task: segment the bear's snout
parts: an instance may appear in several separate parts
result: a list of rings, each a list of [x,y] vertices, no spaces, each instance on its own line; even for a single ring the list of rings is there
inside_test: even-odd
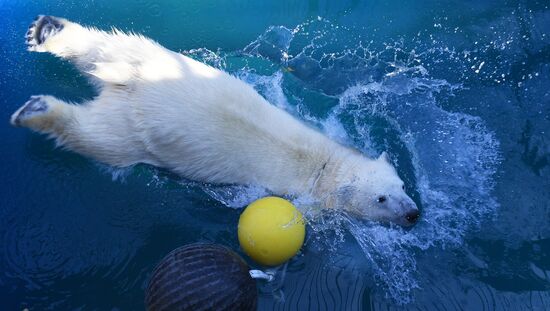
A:
[[[408,224],[412,226],[413,225],[416,223],[420,216],[420,213],[418,209],[416,209],[406,214],[405,218]]]
[[[405,227],[410,227],[417,223],[420,217],[420,211],[414,201],[408,197],[404,199],[399,202],[401,212],[400,214],[400,218],[397,223]]]

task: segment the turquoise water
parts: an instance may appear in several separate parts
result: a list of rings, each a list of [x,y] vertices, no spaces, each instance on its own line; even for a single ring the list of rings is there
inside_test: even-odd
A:
[[[119,171],[55,147],[51,141],[28,131],[9,127],[9,116],[32,95],[45,93],[78,102],[94,96],[94,91],[71,65],[49,55],[26,53],[23,39],[28,25],[37,14],[51,14],[108,30],[111,26],[148,35],[167,47],[223,69],[253,85],[269,101],[317,127],[336,140],[374,156],[387,149],[424,216],[411,231],[363,223],[340,214],[309,215],[308,234],[303,252],[279,271],[276,283],[261,285],[259,309],[288,309],[541,310],[550,309],[550,3],[546,1],[181,1],[26,1],[4,0],[0,2],[0,101],[1,171],[0,222],[0,305],[2,310],[143,310],[144,288],[154,265],[169,251],[184,244],[209,241],[226,245],[240,252],[235,228],[242,206],[267,193],[261,188],[197,184],[143,164]],[[295,203],[304,210],[308,198],[295,198]]]

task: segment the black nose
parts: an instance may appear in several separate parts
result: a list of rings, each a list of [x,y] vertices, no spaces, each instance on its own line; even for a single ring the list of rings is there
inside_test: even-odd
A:
[[[414,211],[407,213],[405,217],[407,221],[411,224],[412,224],[416,223],[420,215],[420,214],[419,210],[414,210]]]

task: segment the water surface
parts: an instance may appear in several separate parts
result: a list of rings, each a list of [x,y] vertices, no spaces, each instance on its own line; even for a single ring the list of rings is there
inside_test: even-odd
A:
[[[158,260],[177,246],[200,241],[224,244],[240,252],[235,228],[242,206],[267,193],[257,187],[225,187],[197,184],[146,165],[116,170],[55,147],[53,143],[36,134],[8,126],[9,116],[33,94],[49,94],[79,103],[94,96],[95,91],[71,65],[46,54],[26,53],[23,37],[35,14],[49,14],[105,29],[114,27],[147,35],[167,47],[227,71],[250,83],[273,104],[281,107],[340,142],[374,157],[386,149],[424,215],[418,225],[408,231],[361,222],[340,214],[311,215],[304,251],[280,271],[281,281],[261,288],[260,309],[421,310],[550,310],[550,10],[546,1],[139,1],[26,1],[4,0],[0,3],[0,91],[0,134],[2,138],[0,177],[0,299],[3,310],[141,310],[147,278]],[[295,198],[295,203],[305,210],[307,198]]]

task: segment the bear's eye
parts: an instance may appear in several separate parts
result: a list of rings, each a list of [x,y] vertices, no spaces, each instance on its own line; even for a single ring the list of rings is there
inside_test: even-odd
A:
[[[405,185],[402,185],[402,189],[405,190]]]
[[[377,200],[378,203],[382,203],[386,201],[386,197],[384,196],[379,196]]]

